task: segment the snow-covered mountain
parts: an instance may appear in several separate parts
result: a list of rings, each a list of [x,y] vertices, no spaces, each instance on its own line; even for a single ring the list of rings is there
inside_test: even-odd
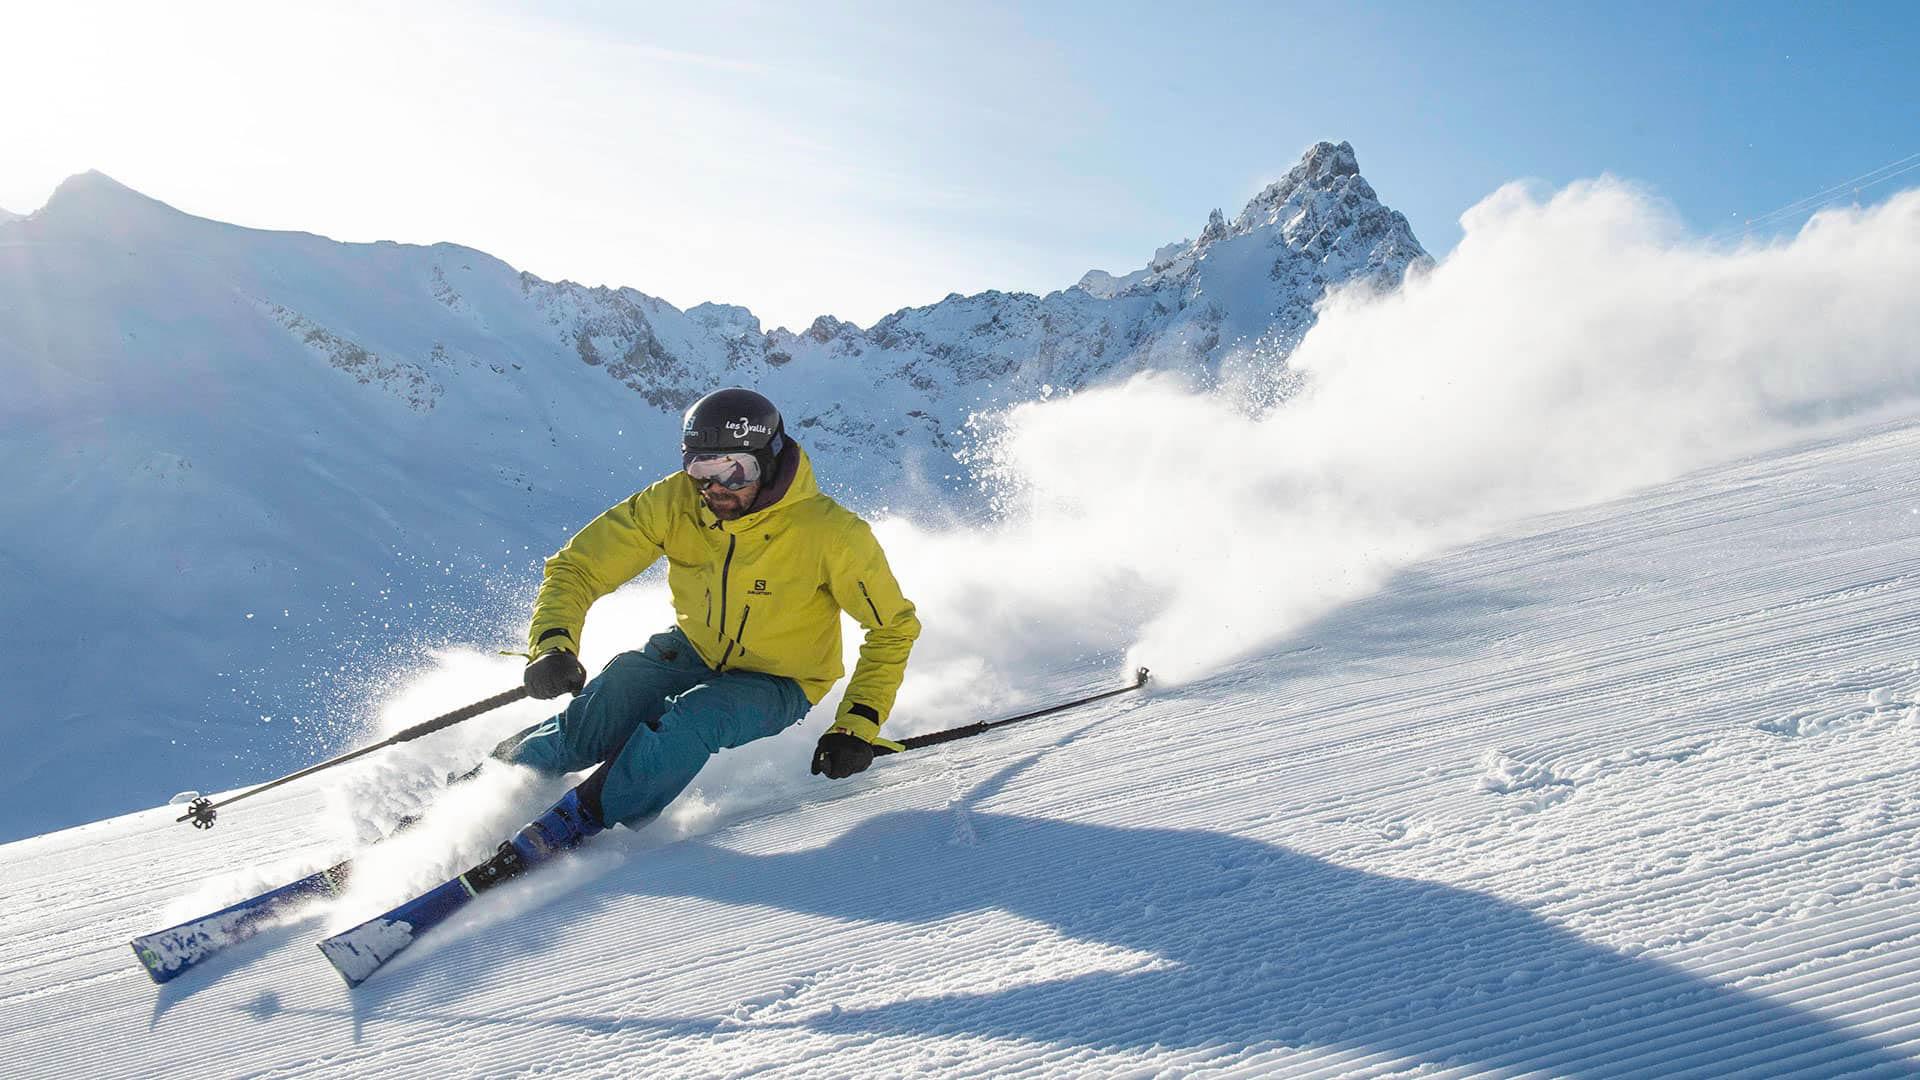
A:
[[[183,214],[95,173],[70,178],[36,214],[0,225],[0,484],[7,493],[0,521],[1,616],[28,644],[0,661],[10,693],[0,728],[17,746],[0,764],[0,783],[16,796],[0,814],[0,838],[149,804],[179,786],[214,786],[277,773],[351,740],[370,691],[438,641],[513,644],[540,558],[596,512],[672,467],[678,412],[701,392],[726,383],[757,386],[782,405],[793,431],[817,455],[828,491],[865,510],[950,511],[979,505],[961,454],[970,417],[1023,401],[1159,368],[1229,389],[1257,408],[1286,389],[1285,363],[1327,287],[1356,280],[1391,288],[1423,254],[1402,216],[1380,205],[1347,144],[1320,144],[1230,221],[1216,210],[1196,239],[1163,246],[1144,268],[1118,276],[1097,271],[1048,296],[991,292],[898,312],[865,329],[823,315],[803,331],[765,330],[748,309],[715,303],[682,310],[635,291],[545,281],[459,245],[340,244],[314,235],[249,230]],[[103,765],[130,757],[144,763],[144,782],[130,785]]]
[[[7,210],[4,208],[0,208],[0,224],[19,219],[22,215],[17,214]]]

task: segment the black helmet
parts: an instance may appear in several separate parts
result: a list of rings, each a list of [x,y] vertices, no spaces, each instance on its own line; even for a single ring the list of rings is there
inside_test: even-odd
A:
[[[697,400],[684,414],[681,450],[684,455],[702,453],[750,452],[760,459],[762,476],[773,476],[776,460],[786,444],[783,422],[778,410],[767,398],[752,390],[735,387],[714,391]]]

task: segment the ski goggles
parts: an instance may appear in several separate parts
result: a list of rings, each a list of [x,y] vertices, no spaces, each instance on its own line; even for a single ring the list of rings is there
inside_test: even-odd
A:
[[[716,484],[729,491],[740,490],[758,481],[761,475],[760,461],[754,454],[743,452],[714,453],[710,452],[695,452],[684,455],[683,469],[693,480],[697,489],[703,489],[710,484]]]

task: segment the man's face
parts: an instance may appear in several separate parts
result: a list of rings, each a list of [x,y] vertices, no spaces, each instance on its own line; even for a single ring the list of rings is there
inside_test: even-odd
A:
[[[729,491],[716,483],[708,483],[701,488],[702,499],[718,519],[725,521],[734,520],[745,514],[760,492],[761,484],[757,481],[736,491]]]

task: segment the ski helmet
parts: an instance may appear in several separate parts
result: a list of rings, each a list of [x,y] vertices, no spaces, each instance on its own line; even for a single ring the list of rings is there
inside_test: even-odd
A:
[[[786,445],[783,422],[778,410],[767,398],[752,390],[734,387],[714,391],[697,400],[684,414],[681,448],[683,455],[738,452],[749,452],[759,461],[761,476],[770,478],[774,475],[777,458]]]

